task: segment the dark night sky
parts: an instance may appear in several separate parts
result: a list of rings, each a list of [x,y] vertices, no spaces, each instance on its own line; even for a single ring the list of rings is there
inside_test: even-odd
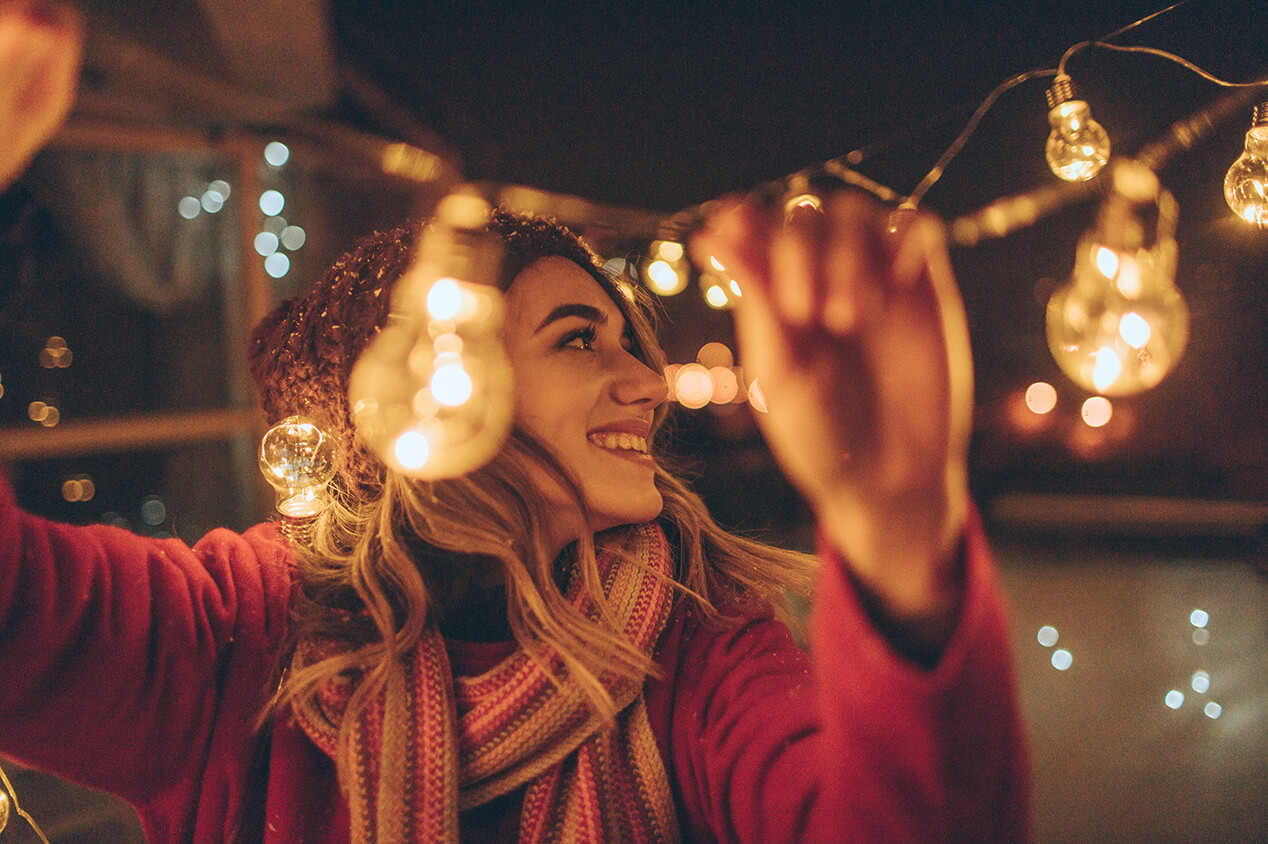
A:
[[[893,178],[895,189],[910,190],[989,89],[1013,74],[1039,67],[1053,67],[1070,44],[1104,35],[1162,7],[1156,2],[950,2],[709,4],[670,3],[505,5],[358,1],[332,4],[333,28],[347,60],[364,70],[424,124],[454,144],[469,175],[523,183],[623,204],[669,211],[785,174],[863,146],[876,145],[873,173]],[[1268,66],[1262,46],[1262,4],[1256,0],[1195,0],[1118,39],[1177,51],[1226,79],[1249,79]],[[1113,107],[1121,103],[1131,117],[1152,113],[1156,99],[1178,106],[1214,95],[1214,86],[1181,80],[1161,59],[1086,51],[1068,66],[1080,91],[1093,102],[1106,99],[1098,118],[1126,137]],[[1007,94],[964,157],[986,154],[1011,177],[1031,178],[1033,156],[1001,150],[1013,137],[1046,136],[1042,80]],[[1173,118],[1163,109],[1162,121],[1139,131],[1159,131]]]

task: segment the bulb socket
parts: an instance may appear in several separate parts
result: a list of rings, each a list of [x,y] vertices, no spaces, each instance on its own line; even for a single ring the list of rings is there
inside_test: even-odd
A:
[[[1071,77],[1065,74],[1059,74],[1055,78],[1052,86],[1045,92],[1047,104],[1050,110],[1063,103],[1075,98]]]
[[[1268,126],[1268,100],[1255,105],[1252,122],[1252,128]]]

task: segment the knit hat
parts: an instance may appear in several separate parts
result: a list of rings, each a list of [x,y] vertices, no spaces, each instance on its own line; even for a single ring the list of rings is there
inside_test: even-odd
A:
[[[248,352],[248,367],[270,425],[290,415],[309,416],[336,441],[336,480],[343,489],[373,499],[380,494],[386,468],[356,433],[350,414],[348,387],[353,365],[388,318],[392,287],[411,265],[421,225],[402,226],[368,236],[335,262],[307,295],[284,301],[255,327]],[[587,269],[611,296],[616,287],[599,269],[599,259],[577,235],[554,220],[500,210],[493,211],[488,228],[504,240],[505,254],[499,275],[499,287],[505,291],[521,270],[541,257],[562,256]]]

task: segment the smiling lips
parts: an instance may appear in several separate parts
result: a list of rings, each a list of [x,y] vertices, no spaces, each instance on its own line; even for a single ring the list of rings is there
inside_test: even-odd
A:
[[[615,451],[629,451],[641,454],[648,454],[648,445],[645,437],[627,433],[607,432],[596,432],[588,435],[589,441],[603,449]]]

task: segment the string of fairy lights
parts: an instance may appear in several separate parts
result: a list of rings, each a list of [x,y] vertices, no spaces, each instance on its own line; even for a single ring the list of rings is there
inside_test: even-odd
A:
[[[984,115],[1004,93],[1033,78],[1052,77],[1046,96],[1051,130],[1043,152],[1054,175],[1068,184],[1108,183],[1095,224],[1079,241],[1071,278],[1050,297],[1046,312],[1047,346],[1063,373],[1093,396],[1083,405],[1083,419],[1092,428],[1107,423],[1113,410],[1108,397],[1129,396],[1157,386],[1182,358],[1189,336],[1189,310],[1175,283],[1177,204],[1154,170],[1175,148],[1194,142],[1198,120],[1176,127],[1174,143],[1142,151],[1137,157],[1111,160],[1110,134],[1092,118],[1090,104],[1078,98],[1066,64],[1078,51],[1092,47],[1158,56],[1181,64],[1216,85],[1268,91],[1268,80],[1240,83],[1218,79],[1180,56],[1150,47],[1116,45],[1111,40],[1178,7],[1182,1],[1099,38],[1070,46],[1056,66],[1012,76],[990,93],[949,148],[910,194],[905,196],[853,170],[851,157],[828,161],[755,189],[753,194],[794,206],[818,207],[822,200],[814,188],[827,178],[866,190],[900,209],[914,210],[965,144]],[[503,400],[473,384],[496,382],[485,373],[501,372],[502,362],[452,341],[454,321],[431,310],[431,290],[452,289],[477,298],[482,286],[474,278],[488,271],[468,262],[468,276],[453,275],[434,257],[413,270],[393,302],[394,325],[359,362],[354,401],[358,427],[390,466],[423,477],[449,477],[479,464],[444,456],[446,441],[461,441],[472,458],[488,459],[507,431],[505,415],[490,410]],[[654,294],[671,297],[685,290],[693,273],[709,307],[730,308],[744,292],[719,261],[694,271],[685,257],[685,237],[710,213],[710,202],[682,210],[663,221],[639,272],[627,265],[624,275],[640,277]],[[760,386],[710,344],[695,362],[671,367],[666,373],[671,399],[688,408],[748,401],[758,412],[767,410]],[[1227,203],[1240,220],[1268,229],[1268,101],[1257,105],[1243,154],[1230,168],[1223,187]],[[968,219],[953,223],[952,237],[965,244],[1027,225],[1068,197],[1088,195],[1078,190],[1051,193],[1042,203],[1032,195],[987,210],[983,223]],[[434,243],[462,243],[471,233],[439,217],[425,236],[423,253]],[[1035,414],[1051,410],[1052,386],[1041,382],[1028,391],[1027,404]],[[444,386],[458,372],[468,372],[457,395]],[[465,207],[477,217],[488,210],[468,195]],[[495,446],[475,449],[470,444],[484,437]],[[438,336],[450,346],[441,354]]]

